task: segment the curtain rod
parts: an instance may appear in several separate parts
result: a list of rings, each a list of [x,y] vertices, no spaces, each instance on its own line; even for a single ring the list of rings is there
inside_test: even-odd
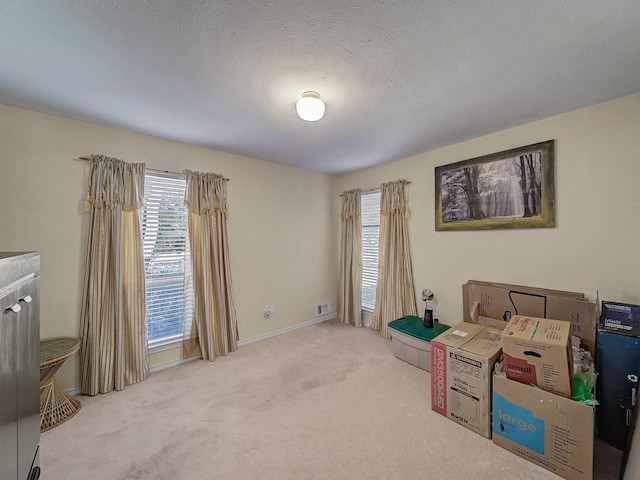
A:
[[[363,193],[378,190],[382,187],[380,186],[376,186],[378,187],[374,187],[366,189],[361,189],[362,194]],[[409,181],[405,181],[406,184],[411,184],[411,182]],[[342,195],[344,194],[340,194],[340,197],[344,196]]]
[[[145,170],[162,173],[178,175],[185,175],[184,172],[179,172],[168,170],[159,169],[151,168],[145,168]],[[85,161],[90,161],[93,159],[86,157],[79,157],[80,160]],[[230,181],[230,179],[223,177],[225,181]]]

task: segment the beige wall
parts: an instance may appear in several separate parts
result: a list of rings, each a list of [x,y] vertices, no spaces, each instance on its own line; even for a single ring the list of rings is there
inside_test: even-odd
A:
[[[412,182],[409,188],[411,245],[417,294],[427,286],[436,293],[436,315],[443,323],[454,324],[462,319],[461,285],[471,278],[585,292],[592,299],[598,290],[602,299],[640,303],[640,225],[636,211],[640,202],[640,93],[344,176],[335,177],[145,136],[0,105],[0,251],[39,250],[42,254],[41,337],[77,335],[87,216],[82,212],[88,164],[73,159],[95,152],[145,164],[149,167],[179,171],[185,168],[220,173],[231,178],[228,189],[230,210],[229,227],[232,267],[241,340],[245,340],[315,319],[315,304],[331,300],[336,310],[340,193],[352,187],[370,188],[384,181],[405,178]],[[548,139],[556,139],[557,227],[548,229],[442,232],[434,231],[434,167]],[[66,363],[57,379],[64,390],[79,386],[77,354]],[[172,350],[154,355],[152,366],[179,359],[179,351]],[[276,313],[268,320],[263,319],[262,305],[276,303]],[[419,311],[425,305],[418,299]]]
[[[88,216],[82,211],[89,163],[76,160],[79,156],[99,153],[135,162],[145,162],[148,167],[178,171],[186,168],[223,174],[232,180],[228,183],[230,251],[240,338],[244,340],[316,319],[315,305],[332,300],[335,312],[337,304],[337,246],[334,242],[338,226],[331,208],[332,180],[331,176],[141,135],[0,105],[0,251],[41,251],[41,338],[78,335],[80,327],[81,278]],[[57,377],[63,390],[79,386],[79,362],[77,353],[67,361]],[[178,349],[156,354],[151,360],[153,366],[180,358]],[[264,304],[276,304],[276,311],[268,320],[263,317]]]
[[[339,211],[338,193],[351,188],[370,188],[383,182],[403,178],[410,180],[409,193],[411,216],[409,225],[416,293],[427,287],[435,292],[436,316],[445,324],[454,324],[462,320],[461,285],[470,279],[485,280],[583,292],[594,300],[598,290],[601,299],[640,303],[640,222],[637,215],[640,202],[640,95],[633,95],[397,161],[339,177],[334,184],[334,215]],[[434,167],[550,139],[556,139],[556,228],[545,229],[436,232],[434,226]],[[418,309],[422,312],[425,306],[418,295]]]

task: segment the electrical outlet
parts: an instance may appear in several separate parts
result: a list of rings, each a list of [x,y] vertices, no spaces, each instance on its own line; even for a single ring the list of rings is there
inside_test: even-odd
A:
[[[272,313],[271,306],[269,305],[264,305],[263,310],[265,319],[266,318],[270,318],[270,317]]]

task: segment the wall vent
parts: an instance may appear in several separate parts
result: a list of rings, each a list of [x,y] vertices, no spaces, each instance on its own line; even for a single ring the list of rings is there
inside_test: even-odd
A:
[[[332,302],[324,302],[322,303],[317,305],[316,308],[316,316],[327,314],[332,312]]]

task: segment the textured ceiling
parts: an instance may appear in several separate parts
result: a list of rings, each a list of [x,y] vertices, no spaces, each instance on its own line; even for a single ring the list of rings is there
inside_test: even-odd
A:
[[[329,173],[341,173],[379,164],[640,91],[640,0],[314,0],[212,1],[172,0],[3,0],[0,10],[0,103],[148,134],[261,159]],[[326,102],[326,116],[312,124],[296,118],[295,102],[305,90],[316,90]]]

